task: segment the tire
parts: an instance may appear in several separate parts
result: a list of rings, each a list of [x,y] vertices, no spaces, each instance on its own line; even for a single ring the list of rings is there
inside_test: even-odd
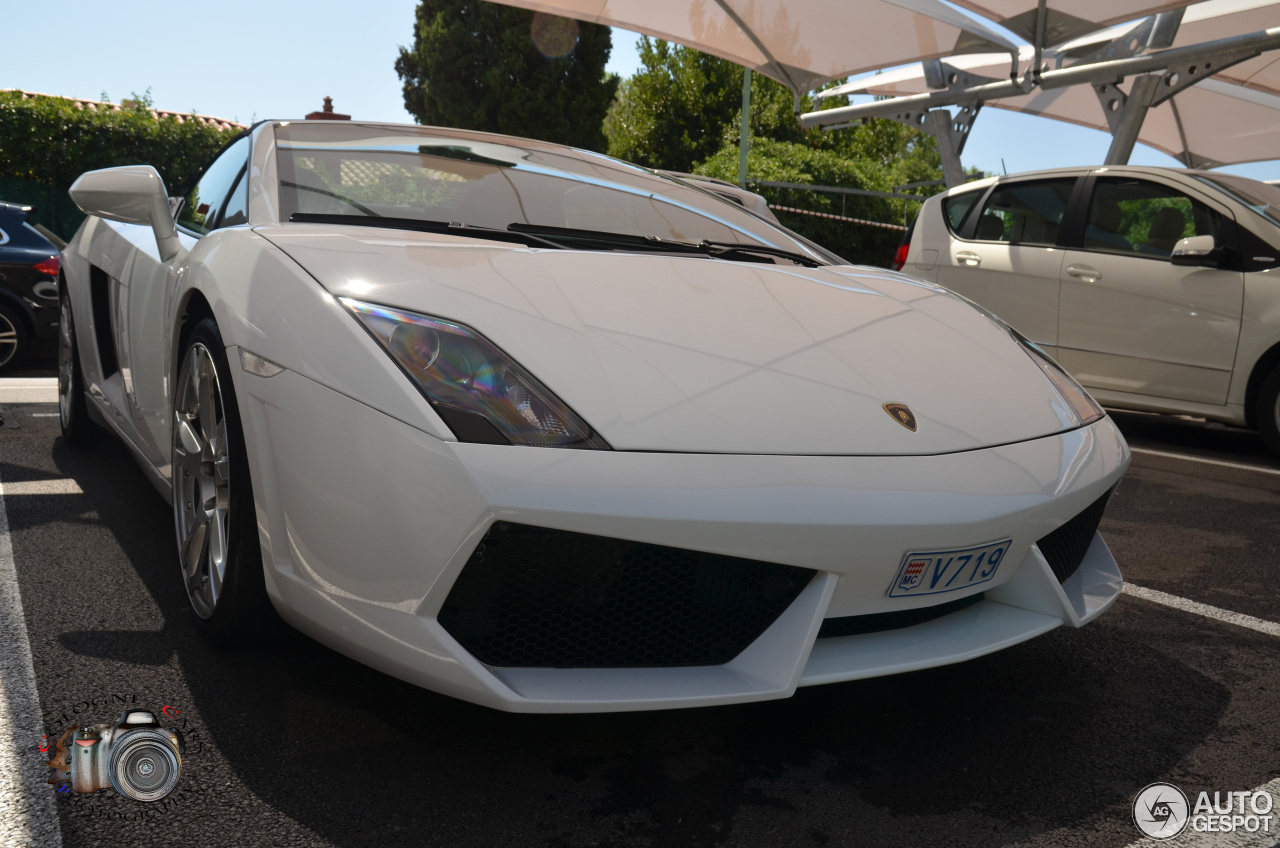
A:
[[[64,290],[60,299],[60,320],[58,344],[58,397],[60,425],[64,441],[73,446],[84,446],[93,443],[102,432],[89,416],[84,391],[83,375],[69,297]]]
[[[215,644],[225,647],[242,647],[261,641],[276,620],[265,591],[263,569],[247,455],[224,343],[214,320],[205,318],[194,327],[184,345],[173,395],[172,443],[173,511],[180,566],[188,598],[200,630]]]
[[[1261,384],[1256,400],[1255,419],[1259,430],[1266,444],[1273,454],[1280,456],[1280,366],[1276,366]]]
[[[0,373],[6,371],[23,357],[26,353],[29,341],[29,335],[25,324],[20,315],[11,307],[0,303]]]

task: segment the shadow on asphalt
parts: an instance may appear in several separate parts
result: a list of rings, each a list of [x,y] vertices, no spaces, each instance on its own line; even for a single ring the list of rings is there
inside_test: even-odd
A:
[[[1145,612],[1107,616],[1081,631],[1058,631],[996,655],[937,670],[804,690],[790,700],[729,707],[613,715],[531,716],[505,714],[433,694],[356,664],[286,627],[262,648],[226,653],[206,644],[194,627],[175,563],[170,512],[121,446],[110,440],[86,452],[55,440],[52,461],[85,490],[72,512],[91,510],[113,535],[164,618],[161,630],[120,632],[121,622],[103,621],[103,630],[73,630],[58,640],[88,674],[95,659],[150,666],[175,660],[216,748],[253,795],[335,845],[702,845],[903,844],[998,845],[1097,820],[1133,836],[1126,812],[1134,792],[1168,772],[1216,728],[1231,697],[1229,690],[1185,662],[1154,633]],[[65,604],[91,603],[92,585],[66,587]],[[13,529],[41,520],[29,510],[18,510]]]
[[[1270,453],[1260,434],[1254,431],[1193,418],[1129,412],[1109,411],[1110,415],[1132,446],[1179,453],[1186,453],[1217,459],[1280,468],[1280,458]]]

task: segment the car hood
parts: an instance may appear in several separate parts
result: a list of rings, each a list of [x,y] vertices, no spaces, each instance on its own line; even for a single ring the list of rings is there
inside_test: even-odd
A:
[[[862,267],[803,268],[668,255],[540,249],[429,234],[329,226],[284,225],[257,230],[314,276],[331,294],[414,311],[468,325],[483,334],[548,386],[618,450],[821,455],[925,455],[969,450],[1041,437],[1075,427],[1075,420],[1045,376],[1002,327],[946,290],[897,273]],[[886,404],[904,404],[918,423],[913,432],[886,410]]]

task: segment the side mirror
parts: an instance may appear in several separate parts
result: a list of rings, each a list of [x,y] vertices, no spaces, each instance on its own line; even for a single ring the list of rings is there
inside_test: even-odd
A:
[[[1216,267],[1221,257],[1221,250],[1217,247],[1213,235],[1200,235],[1181,239],[1175,245],[1170,257],[1172,265],[1183,266],[1193,266]]]
[[[177,256],[181,249],[165,186],[157,171],[152,166],[126,166],[86,172],[74,182],[69,191],[71,198],[81,210],[88,214],[123,223],[149,225],[153,229],[162,261],[167,262]]]

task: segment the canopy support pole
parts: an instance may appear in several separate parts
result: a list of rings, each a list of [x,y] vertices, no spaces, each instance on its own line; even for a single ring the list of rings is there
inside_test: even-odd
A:
[[[1113,137],[1103,165],[1122,165],[1127,164],[1139,135],[1145,118],[1161,80],[1160,76],[1148,74],[1136,77],[1133,81],[1129,95],[1124,94],[1117,86],[1108,83],[1094,86],[1102,106]]]
[[[945,181],[948,188],[963,184],[966,180],[962,163],[960,158],[977,114],[983,104],[979,99],[961,103],[954,115],[946,109],[909,109],[883,116],[934,136],[937,141]],[[923,63],[927,84],[934,89],[962,90],[977,85],[996,81],[961,70],[941,60],[933,60]],[[854,124],[848,123],[822,128],[826,130],[842,129]]]
[[[948,188],[967,182],[961,160],[961,155],[977,114],[981,108],[981,102],[962,104],[954,115],[945,108],[908,110],[880,116],[906,125],[935,137],[940,156],[945,181]],[[854,126],[857,122],[823,127],[824,131],[838,130]],[[944,64],[940,68],[945,70],[950,68]]]
[[[1033,80],[1038,83],[1042,69],[1043,50],[1045,45],[1047,20],[1047,0],[1039,0],[1036,11],[1036,18],[1034,38],[1034,53],[1032,66],[1030,72]],[[1016,78],[1016,69],[1012,78]]]
[[[928,119],[924,128],[936,138],[945,180],[948,188],[963,184],[965,179],[959,151],[967,137],[967,126],[962,134],[953,132],[952,117],[947,109],[937,109],[926,113]]]
[[[752,73],[749,68],[744,68],[739,152],[738,182],[741,187],[746,188],[748,170],[749,132],[749,123],[751,99],[751,79]]]

